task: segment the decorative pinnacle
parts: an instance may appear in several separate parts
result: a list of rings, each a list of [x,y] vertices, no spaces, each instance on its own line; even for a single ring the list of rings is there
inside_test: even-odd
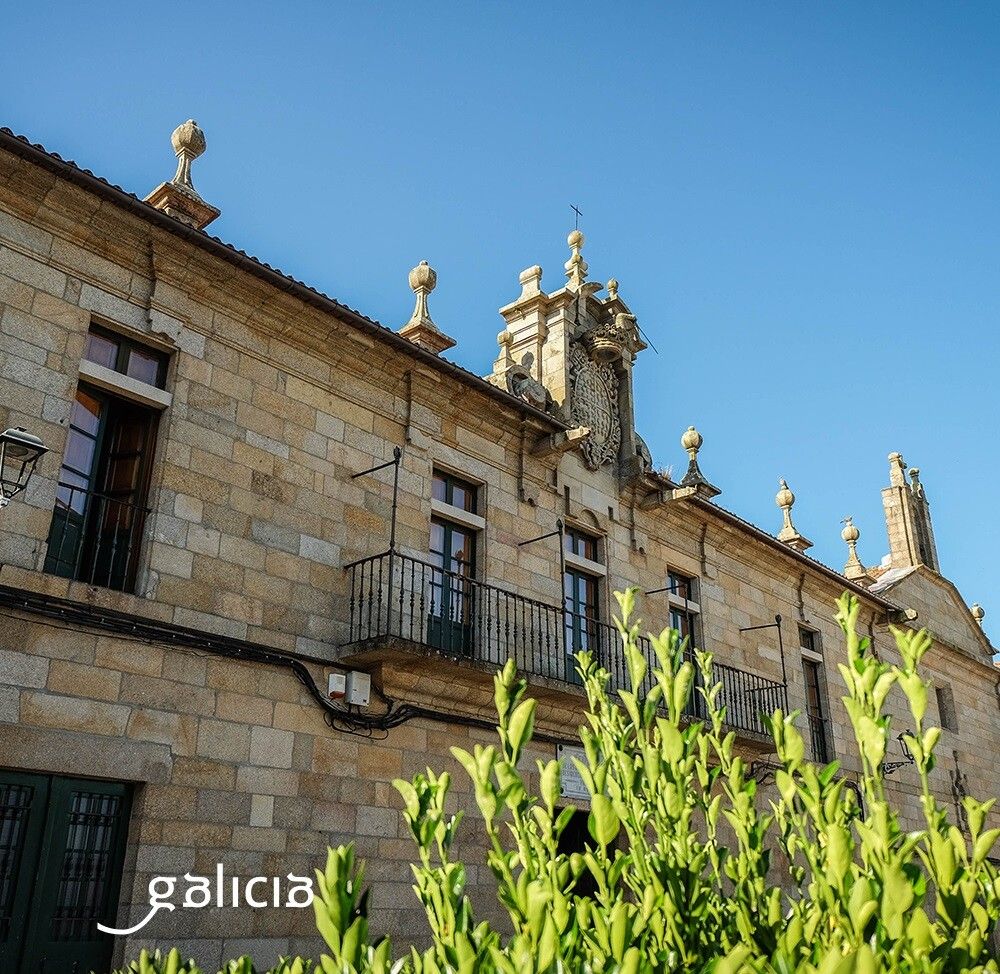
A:
[[[905,486],[905,478],[904,474],[905,466],[905,461],[900,453],[894,451],[888,455],[890,467],[890,482],[891,486]]]
[[[584,234],[578,229],[573,229],[567,237],[567,243],[571,249],[571,256],[564,266],[570,286],[578,289],[586,281],[588,266],[582,256],[582,249],[585,242]]]
[[[438,354],[455,345],[455,341],[441,331],[430,317],[428,305],[428,295],[436,288],[437,274],[425,259],[410,271],[408,278],[409,286],[416,296],[414,310],[409,320],[400,331],[401,335],[420,347]]]
[[[220,210],[203,199],[194,188],[191,176],[192,161],[203,154],[206,148],[205,134],[193,119],[189,119],[174,130],[171,136],[171,143],[177,159],[177,168],[172,180],[160,184],[145,197],[145,202],[180,221],[201,230],[220,215]]]
[[[542,267],[539,265],[534,265],[523,270],[519,275],[518,279],[522,289],[521,295],[518,300],[523,300],[527,298],[534,297],[542,293],[540,287],[542,276]]]
[[[689,463],[687,471],[680,483],[681,488],[693,488],[699,496],[708,499],[720,493],[720,489],[711,484],[703,475],[698,464],[698,453],[704,441],[702,435],[691,425],[683,434],[680,441],[681,445],[689,455]]]
[[[619,283],[616,279],[612,278],[607,283],[608,300],[613,301],[617,300]]]
[[[985,616],[985,611],[981,605],[977,603],[973,603],[970,609],[972,616],[981,628],[983,625],[983,620]]]
[[[203,154],[206,148],[206,141],[204,133],[193,119],[189,119],[177,127],[171,135],[171,142],[178,161],[177,169],[172,181],[176,185],[182,186],[191,191],[195,192],[191,177],[191,165],[194,160]]]
[[[856,548],[860,535],[859,529],[854,525],[852,516],[844,517],[842,522],[845,526],[841,532],[842,539],[847,543],[849,550],[849,556],[844,568],[844,576],[856,581],[867,577],[866,569],[858,557]]]
[[[691,461],[696,461],[698,453],[704,441],[702,435],[698,432],[694,426],[689,426],[681,438],[681,445],[687,452]]]
[[[785,479],[781,478],[779,482],[780,488],[775,497],[775,503],[783,512],[783,526],[777,538],[799,551],[803,551],[812,546],[811,542],[799,533],[793,524],[791,512],[795,501],[795,495],[790,489]]]

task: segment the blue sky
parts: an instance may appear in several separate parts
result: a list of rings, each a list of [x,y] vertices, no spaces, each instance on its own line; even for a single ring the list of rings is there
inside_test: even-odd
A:
[[[783,475],[797,494],[796,522],[822,561],[844,565],[839,519],[851,513],[862,532],[859,555],[873,565],[887,550],[880,498],[892,449],[920,468],[931,501],[942,567],[966,597],[987,607],[987,632],[1000,633],[995,380],[998,356],[1000,6],[985,3],[477,4],[191,3],[21,4],[4,11],[6,44],[0,104],[1,122],[141,196],[172,173],[171,128],[192,115],[207,132],[209,151],[194,167],[195,185],[223,211],[214,233],[393,327],[405,322],[413,306],[405,275],[419,259],[428,259],[440,275],[430,306],[436,322],[460,343],[449,355],[480,374],[489,370],[501,321],[495,310],[518,294],[517,272],[540,262],[550,291],[561,284],[572,202],[581,207],[592,279],[614,278],[660,353],[644,352],[637,366],[638,421],[658,465],[683,466],[679,435],[691,423],[703,432],[702,468],[724,491],[720,502],[772,532],[781,524],[772,498]]]

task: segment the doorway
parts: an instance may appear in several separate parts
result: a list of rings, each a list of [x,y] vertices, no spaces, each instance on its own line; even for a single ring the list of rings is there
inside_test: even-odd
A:
[[[99,931],[96,924],[115,925],[131,799],[129,787],[122,783],[0,771],[0,969],[7,974],[38,974],[42,972],[78,974],[109,970],[114,938]]]

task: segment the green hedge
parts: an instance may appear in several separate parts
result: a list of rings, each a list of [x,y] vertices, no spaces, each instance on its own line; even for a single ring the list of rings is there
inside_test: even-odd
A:
[[[538,794],[533,794],[519,765],[532,735],[535,706],[510,662],[495,679],[499,745],[452,751],[473,782],[489,849],[488,861],[514,932],[507,936],[475,920],[465,890],[466,870],[451,854],[462,816],[445,812],[450,776],[431,772],[397,783],[417,852],[414,891],[426,910],[432,946],[395,959],[388,939],[370,936],[362,868],[350,846],[330,850],[325,870],[317,872],[316,921],[328,952],[317,961],[282,961],[270,974],[391,974],[491,974],[691,971],[844,974],[851,972],[999,972],[987,945],[1000,913],[1000,877],[988,858],[1000,833],[985,826],[992,803],[964,798],[964,829],[952,824],[928,787],[941,729],[926,724],[928,686],[918,671],[931,640],[925,631],[893,630],[902,664],[883,664],[857,634],[859,603],[847,594],[839,600],[837,618],[845,637],[844,700],[862,769],[851,788],[835,762],[821,768],[808,763],[794,714],[775,713],[769,721],[777,755],[774,793],[762,797],[725,724],[708,654],[697,653],[700,681],[672,630],[652,639],[658,660],[652,692],[607,694],[607,676],[586,653],[578,657],[589,705],[580,736],[587,758],[577,766],[591,794],[590,843],[584,854],[560,855],[557,841],[573,810],[560,810],[559,762],[537,762]],[[893,733],[884,710],[888,694],[898,686],[908,700],[910,730],[905,736],[920,783],[923,828],[906,834],[886,797],[882,762]],[[632,687],[642,687],[648,672],[631,619],[635,592],[620,594],[620,626]],[[144,954],[125,970],[139,974],[200,974],[174,951],[165,957]],[[707,720],[689,724],[684,712],[691,689],[705,698]],[[223,974],[254,973],[249,957],[230,962]],[[578,896],[573,887],[587,873],[597,894]],[[775,849],[781,852],[782,866],[771,863]]]

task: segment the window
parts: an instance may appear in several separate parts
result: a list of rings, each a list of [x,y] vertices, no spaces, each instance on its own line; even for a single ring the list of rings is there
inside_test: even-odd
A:
[[[477,514],[477,500],[478,490],[476,486],[447,473],[435,471],[433,475],[432,488],[432,497],[436,500],[472,514]]]
[[[564,541],[566,551],[570,553],[593,562],[598,562],[598,539],[573,528],[567,528],[565,532]]]
[[[476,529],[439,514],[432,517],[429,550],[430,560],[433,565],[430,581],[430,600],[428,624],[428,644],[451,654],[468,654],[472,652],[473,604],[473,584],[476,562]],[[432,498],[470,514],[476,513],[478,491],[475,486],[445,473],[434,472]]]
[[[950,685],[944,684],[935,688],[938,707],[940,724],[943,729],[953,732],[958,732],[958,722],[953,691]]]
[[[134,583],[145,515],[145,499],[159,413],[156,409],[81,380],[73,403],[46,554],[45,572],[119,590],[130,590]],[[87,360],[149,385],[162,386],[166,357],[99,329],[89,334],[85,352]]]
[[[83,357],[91,362],[158,388],[164,388],[167,359],[165,355],[118,334],[93,325],[87,337]]]
[[[669,627],[678,631],[682,639],[687,638],[691,646],[697,641],[696,624],[700,608],[696,599],[696,579],[671,570],[668,572],[666,588],[669,606]]]
[[[115,926],[130,801],[129,789],[125,784],[0,771],[0,969],[11,974],[31,974],[43,970],[108,970],[111,960],[113,938],[97,930],[96,923]]]
[[[581,682],[576,667],[575,654],[582,651],[589,651],[599,656],[601,629],[599,619],[599,578],[593,571],[573,561],[572,556],[594,563],[598,562],[598,538],[572,528],[567,528],[564,537],[565,552],[571,558],[566,563],[563,582],[564,596],[565,656],[563,678],[570,682]]]
[[[832,760],[832,743],[825,699],[823,659],[819,649],[819,638],[817,632],[800,626],[799,631],[806,699],[806,718],[808,726],[813,760],[823,764]]]

